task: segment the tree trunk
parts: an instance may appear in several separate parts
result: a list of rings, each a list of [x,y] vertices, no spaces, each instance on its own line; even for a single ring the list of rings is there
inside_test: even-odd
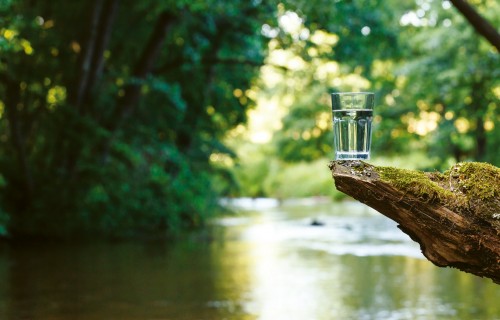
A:
[[[110,136],[104,143],[102,149],[101,162],[105,163],[108,161],[111,145],[117,131],[131,114],[138,103],[141,95],[141,90],[140,81],[144,81],[153,70],[153,68],[161,52],[162,47],[171,29],[176,21],[176,17],[168,11],[164,11],[159,16],[153,31],[139,59],[134,66],[133,75],[135,83],[131,83],[125,86],[123,96],[117,99],[117,102],[110,118],[104,126],[109,132]]]
[[[109,45],[113,28],[113,24],[118,11],[119,0],[108,0],[105,4],[101,16],[98,36],[96,46],[92,60],[93,68],[91,69],[88,87],[88,91],[86,94],[86,100],[90,100],[90,96],[92,96],[92,90],[95,85],[99,83],[103,73],[105,58],[104,54]]]
[[[97,84],[101,78],[104,65],[104,53],[108,46],[112,31],[113,22],[118,10],[118,4],[119,0],[95,0],[90,18],[89,26],[87,31],[88,33],[84,49],[80,57],[78,67],[79,71],[79,75],[71,101],[79,111],[81,113],[85,113],[89,108],[88,104],[91,97],[93,86]]]
[[[119,0],[95,0],[90,18],[87,38],[83,52],[79,59],[78,68],[79,76],[75,87],[74,92],[70,93],[70,101],[81,115],[87,114],[95,108],[91,108],[92,96],[94,90],[101,78],[104,66],[104,53],[108,46],[112,31],[113,22],[118,10],[118,6]],[[77,163],[82,151],[82,142],[77,140],[68,141],[66,136],[59,136],[59,144],[63,146],[61,151],[60,162],[67,181],[75,183],[78,178],[78,172]],[[79,130],[79,127],[74,127],[73,130]],[[78,122],[76,126],[80,126]]]
[[[143,80],[152,72],[154,64],[159,56],[163,45],[170,30],[173,26],[176,19],[174,15],[166,11],[161,13],[157,21],[154,29],[139,59],[135,65],[133,73],[133,76],[136,82]],[[111,133],[118,129],[123,123],[126,118],[131,115],[134,108],[138,102],[141,94],[140,91],[141,87],[139,83],[132,83],[125,86],[124,90],[125,90],[123,97],[119,98],[112,115],[111,120],[106,127]]]
[[[92,57],[94,54],[98,34],[99,20],[101,13],[104,0],[95,0],[94,3],[89,25],[87,38],[83,48],[83,51],[79,57],[78,66],[78,73],[79,71],[78,79],[75,86],[74,93],[70,96],[71,103],[79,109],[83,101],[87,91],[89,78],[92,66]]]
[[[439,267],[454,267],[466,272],[491,279],[500,285],[500,169],[485,163],[459,163],[443,173],[435,172],[431,173],[386,167],[376,167],[360,161],[333,161],[329,164],[337,189],[375,209],[399,224],[399,228],[419,244],[425,257]]]

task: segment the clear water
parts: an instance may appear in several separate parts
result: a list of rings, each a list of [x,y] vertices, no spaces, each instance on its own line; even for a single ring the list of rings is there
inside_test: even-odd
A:
[[[346,159],[369,159],[370,155],[371,137],[373,110],[366,109],[360,110],[337,110],[333,111],[333,119],[335,150],[336,150],[335,157],[337,160]]]
[[[306,319],[323,320],[489,320],[500,319],[500,287],[492,282],[454,269],[437,267],[423,257],[417,244],[397,228],[395,222],[358,203],[348,202],[337,204],[299,200],[292,202],[250,200],[243,203],[247,210],[237,209],[239,214],[218,219],[210,232],[192,235],[184,240],[161,242],[126,242],[82,244],[70,243],[0,243],[0,320],[34,319],[39,320],[94,320],[109,319],[132,320],[154,319],[163,320],[302,320]],[[320,220],[324,226],[311,226],[312,219]]]

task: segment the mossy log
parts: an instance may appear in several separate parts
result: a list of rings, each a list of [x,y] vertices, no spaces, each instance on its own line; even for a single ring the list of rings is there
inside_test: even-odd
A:
[[[457,164],[445,172],[425,172],[387,167],[378,167],[359,161],[332,161],[329,165],[338,190],[369,206],[398,223],[398,227],[420,245],[422,252],[427,259],[440,267],[454,267],[466,272],[492,279],[495,283],[500,284],[500,169],[490,164],[473,162]]]

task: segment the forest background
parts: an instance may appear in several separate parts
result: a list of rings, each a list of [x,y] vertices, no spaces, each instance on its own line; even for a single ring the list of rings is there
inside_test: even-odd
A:
[[[262,1],[256,0],[130,1],[122,0],[66,1],[0,0],[0,233],[16,237],[46,236],[51,237],[173,235],[204,224],[219,211],[219,197],[270,197],[281,198],[315,196],[342,197],[335,189],[326,165],[334,154],[329,93],[341,91],[373,91],[376,95],[372,163],[439,171],[458,161],[485,161],[500,166],[500,76],[498,49],[479,34],[450,1],[422,0],[368,0],[336,1],[316,0]],[[500,2],[493,0],[475,0],[468,3],[493,26],[500,26]]]

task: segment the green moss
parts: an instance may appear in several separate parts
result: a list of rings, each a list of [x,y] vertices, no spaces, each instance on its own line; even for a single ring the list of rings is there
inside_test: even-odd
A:
[[[454,194],[450,191],[440,186],[439,181],[444,180],[444,176],[439,173],[434,173],[429,175],[421,171],[395,168],[391,167],[377,167],[377,171],[381,179],[382,180],[407,193],[409,193],[423,200],[431,201],[435,200],[446,203],[454,199]]]
[[[399,169],[391,167],[376,167],[376,170],[379,175],[381,180],[390,184],[408,194],[410,194],[424,201],[434,201],[465,214],[470,214],[479,215],[491,221],[493,218],[495,225],[500,226],[500,175],[500,169],[488,163],[468,162],[466,163],[458,163],[444,173],[435,172],[429,173],[413,170]]]
[[[470,162],[466,163],[459,163],[444,173],[445,176],[449,177],[449,180],[454,182],[457,190],[469,198],[485,200],[500,196],[500,169],[488,163]]]

